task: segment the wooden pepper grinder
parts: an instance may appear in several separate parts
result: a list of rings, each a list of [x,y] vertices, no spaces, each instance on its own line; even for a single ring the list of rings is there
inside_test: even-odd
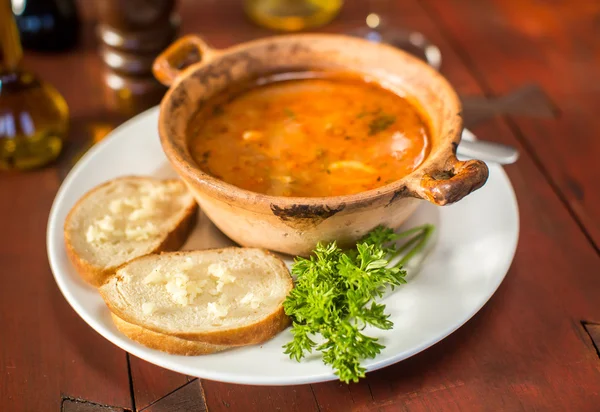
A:
[[[152,65],[154,58],[176,38],[180,24],[178,17],[174,12],[176,0],[99,0],[98,4],[99,24],[96,30],[101,41],[100,54],[105,65],[104,79],[106,84],[107,97],[110,106],[121,114],[131,116],[159,103],[166,90],[152,75]]]

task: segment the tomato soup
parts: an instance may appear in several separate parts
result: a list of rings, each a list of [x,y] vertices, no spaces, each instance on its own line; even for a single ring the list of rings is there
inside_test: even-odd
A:
[[[355,76],[341,75],[308,76],[277,81],[264,81],[220,103],[208,104],[198,112],[188,129],[190,152],[200,168],[206,173],[241,188],[260,193],[278,196],[320,197],[353,194],[386,185],[412,172],[428,155],[430,131],[427,122],[418,109],[406,99],[379,85]]]

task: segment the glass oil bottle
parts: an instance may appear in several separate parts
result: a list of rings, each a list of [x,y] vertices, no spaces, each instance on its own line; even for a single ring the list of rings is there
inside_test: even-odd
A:
[[[61,151],[68,128],[68,108],[64,99],[55,88],[44,82],[22,67],[22,50],[18,32],[12,12],[10,0],[0,0],[0,169],[12,169],[25,170],[43,166],[56,158]]]

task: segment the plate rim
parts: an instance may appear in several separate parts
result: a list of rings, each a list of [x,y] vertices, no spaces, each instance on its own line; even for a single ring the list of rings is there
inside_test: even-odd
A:
[[[54,256],[55,243],[53,235],[57,225],[58,206],[66,195],[67,189],[96,154],[112,143],[121,130],[142,122],[159,111],[159,106],[155,106],[133,117],[117,127],[100,142],[93,146],[77,163],[69,172],[62,182],[56,194],[49,212],[46,233],[46,249],[52,275],[62,295],[76,313],[81,318],[102,337],[121,349],[145,361],[182,374],[228,383],[263,386],[284,386],[316,383],[337,380],[338,376],[331,372],[313,374],[305,377],[288,376],[277,379],[267,376],[256,376],[245,374],[232,375],[227,372],[222,373],[203,370],[202,376],[198,376],[197,367],[189,367],[164,361],[162,357],[156,357],[152,355],[152,349],[145,348],[124,336],[119,336],[106,329],[94,316],[89,315],[69,289],[66,277],[56,275],[60,270],[57,260],[59,256]],[[518,203],[514,188],[504,169],[498,165],[499,172],[508,185],[511,206],[515,212],[516,233],[514,243],[510,252],[510,259],[506,259],[502,268],[503,275],[498,277],[488,297],[484,299],[470,311],[463,321],[452,325],[436,335],[433,339],[422,343],[410,351],[378,361],[374,358],[367,368],[367,374],[374,371],[408,359],[440,342],[460,328],[475,316],[487,303],[495,293],[505,278],[514,260],[520,237],[520,217]],[[473,139],[476,137],[467,129],[463,129],[463,138]],[[180,357],[180,355],[171,355],[158,351],[168,359],[172,356]]]

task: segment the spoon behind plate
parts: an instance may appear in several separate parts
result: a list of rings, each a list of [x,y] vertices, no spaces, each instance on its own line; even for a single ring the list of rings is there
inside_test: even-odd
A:
[[[385,42],[404,50],[427,62],[431,66],[438,71],[441,64],[441,54],[439,48],[428,40],[419,32],[386,28],[383,32],[381,27],[379,27],[379,19],[376,27],[362,28],[353,32],[352,34],[374,42]],[[463,132],[463,138],[457,149],[457,154],[466,157],[499,164],[504,165],[515,163],[519,157],[519,153],[517,149],[511,146],[498,143],[472,140],[476,137],[472,133],[465,129]]]
[[[515,147],[499,143],[484,141],[473,141],[462,139],[457,149],[457,154],[466,157],[481,160],[485,162],[491,162],[505,165],[515,163],[519,157],[519,152]]]

